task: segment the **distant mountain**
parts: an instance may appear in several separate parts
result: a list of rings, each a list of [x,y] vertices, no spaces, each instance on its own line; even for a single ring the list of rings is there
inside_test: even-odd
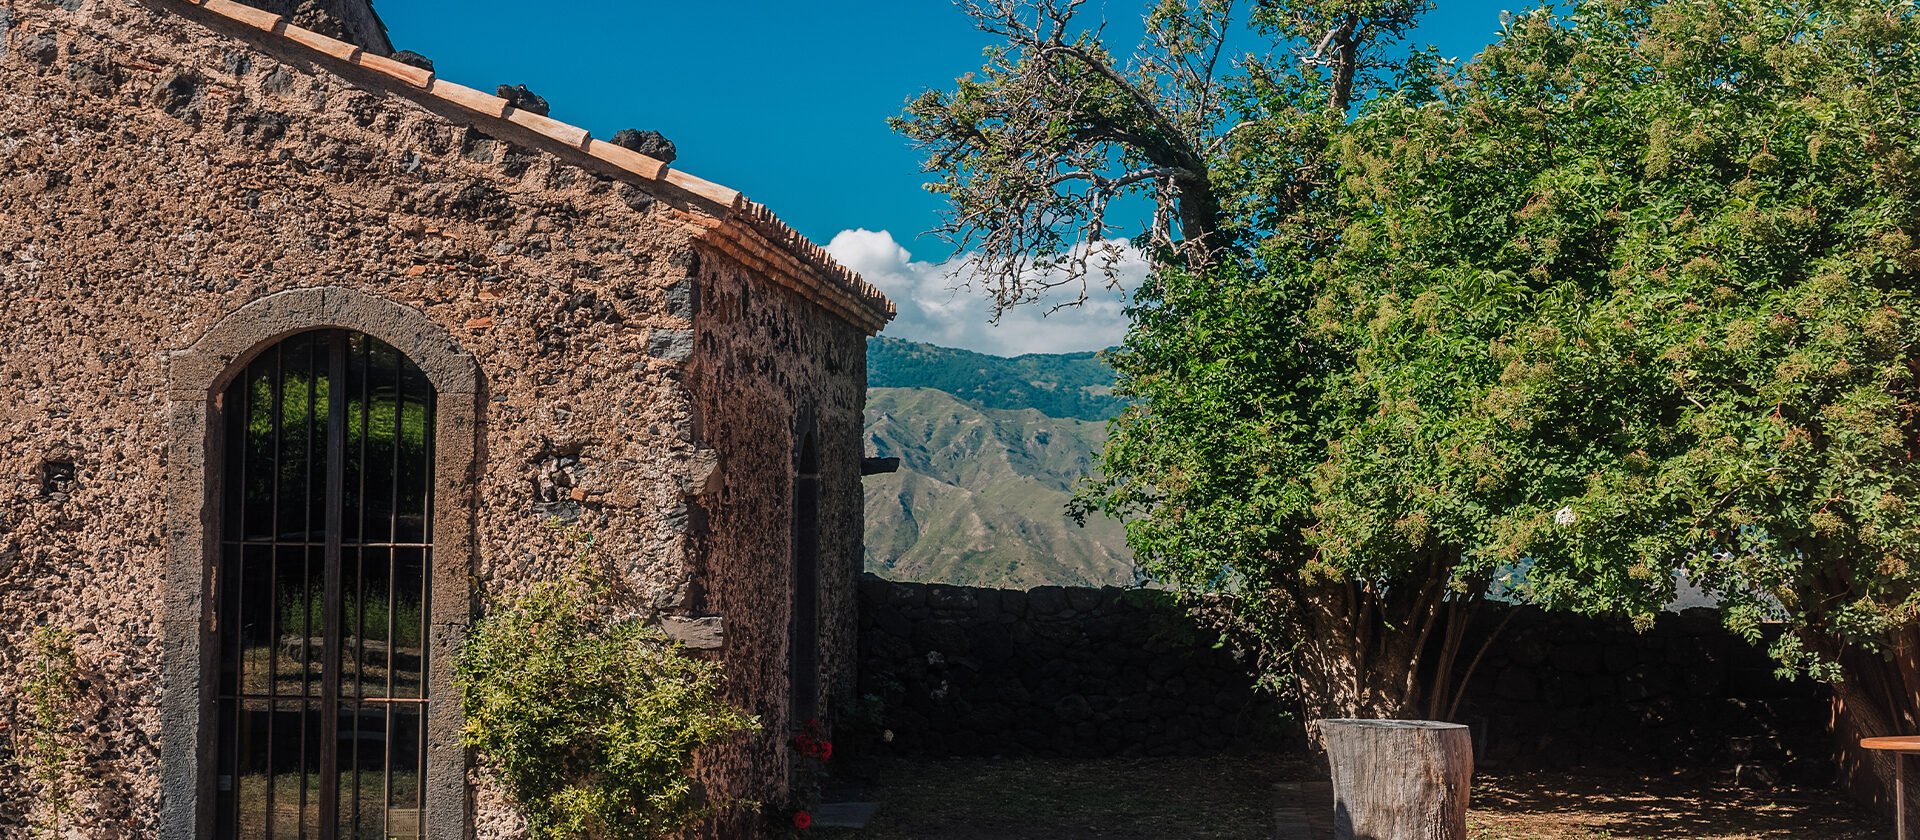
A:
[[[1089,472],[1106,435],[1104,422],[1048,415],[1034,408],[986,408],[938,388],[871,387],[866,412],[868,447],[877,456],[902,458],[900,471],[866,478],[866,569],[892,579],[1018,588],[1047,584],[1086,585],[1132,583],[1132,558],[1119,523],[1096,516],[1083,529],[1065,516],[1065,506],[1076,484]],[[1071,366],[1075,360],[1028,356],[1017,360],[995,359],[976,368],[967,391],[1008,403],[1005,362],[1029,361],[1028,371]],[[965,359],[981,355],[921,345],[908,345],[915,357]],[[1035,388],[1025,394],[1056,394],[1058,390]]]
[[[939,390],[987,409],[1033,409],[1049,417],[1104,421],[1116,415],[1126,402],[1113,394],[1116,373],[1092,352],[1064,354],[1030,354],[1009,358],[885,337],[876,337],[868,340],[868,384],[870,388],[929,388]]]

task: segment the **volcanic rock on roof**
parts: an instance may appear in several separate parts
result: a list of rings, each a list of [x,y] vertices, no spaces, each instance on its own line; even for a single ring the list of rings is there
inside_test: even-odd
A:
[[[633,129],[621,129],[612,136],[609,142],[669,164],[677,159],[677,148],[673,142],[657,131],[641,131]]]

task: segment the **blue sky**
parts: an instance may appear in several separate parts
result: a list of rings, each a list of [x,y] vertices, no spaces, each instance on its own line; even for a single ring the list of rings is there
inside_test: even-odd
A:
[[[677,143],[680,169],[743,191],[881,285],[902,305],[902,317],[887,334],[999,353],[1069,351],[1115,344],[1125,323],[1116,299],[1042,318],[1039,311],[1019,313],[995,329],[977,295],[948,292],[946,244],[922,233],[939,223],[940,201],[923,190],[918,155],[884,124],[913,95],[977,67],[987,37],[947,0],[690,3],[645,3],[563,0],[530,5],[520,0],[375,0],[396,47],[426,54],[445,78],[486,89],[502,83],[525,84],[551,102],[553,116],[605,137],[622,128],[657,129]],[[1513,0],[1440,0],[1416,38],[1464,60],[1485,46],[1497,31],[1501,10],[1525,8]],[[1134,42],[1146,0],[1091,0],[1087,12],[1105,19],[1115,41]]]

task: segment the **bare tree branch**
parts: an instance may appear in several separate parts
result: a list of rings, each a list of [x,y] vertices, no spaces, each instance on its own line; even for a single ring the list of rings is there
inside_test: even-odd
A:
[[[1093,274],[1115,285],[1119,260],[1099,245],[1120,236],[1133,239],[1153,266],[1172,263],[1201,272],[1259,228],[1259,217],[1226,219],[1224,176],[1268,191],[1269,219],[1325,187],[1330,175],[1289,151],[1313,146],[1317,127],[1272,126],[1275,115],[1237,111],[1279,87],[1268,67],[1248,59],[1245,78],[1230,78],[1229,41],[1243,19],[1289,42],[1317,44],[1311,51],[1296,51],[1303,73],[1284,73],[1286,85],[1314,87],[1328,111],[1343,116],[1370,74],[1379,45],[1400,36],[1430,0],[1152,0],[1142,43],[1129,61],[1117,60],[1098,25],[1084,26],[1078,18],[1087,0],[964,0],[962,7],[979,29],[999,39],[980,70],[959,78],[951,91],[929,91],[911,101],[893,125],[923,150],[926,170],[939,178],[928,189],[947,198],[951,212],[937,231],[965,258],[970,281],[991,293],[996,318],[1008,308],[1040,300],[1062,287],[1078,287],[1070,306],[1085,300]],[[1115,226],[1108,213],[1137,200],[1153,208],[1144,230]],[[1248,172],[1248,161],[1269,161],[1272,175]],[[1289,92],[1276,108],[1299,110]]]

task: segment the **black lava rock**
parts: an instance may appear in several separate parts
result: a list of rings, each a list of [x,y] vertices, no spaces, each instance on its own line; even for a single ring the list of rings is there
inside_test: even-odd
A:
[[[396,62],[431,72],[435,69],[433,61],[425,56],[410,50],[400,50],[389,56]]]
[[[666,163],[671,163],[677,158],[677,150],[673,142],[657,131],[640,131],[633,129],[622,129],[614,134],[609,142]]]
[[[543,116],[549,115],[549,104],[544,98],[532,92],[524,85],[499,85],[496,91],[496,95],[508,101],[514,108]]]

